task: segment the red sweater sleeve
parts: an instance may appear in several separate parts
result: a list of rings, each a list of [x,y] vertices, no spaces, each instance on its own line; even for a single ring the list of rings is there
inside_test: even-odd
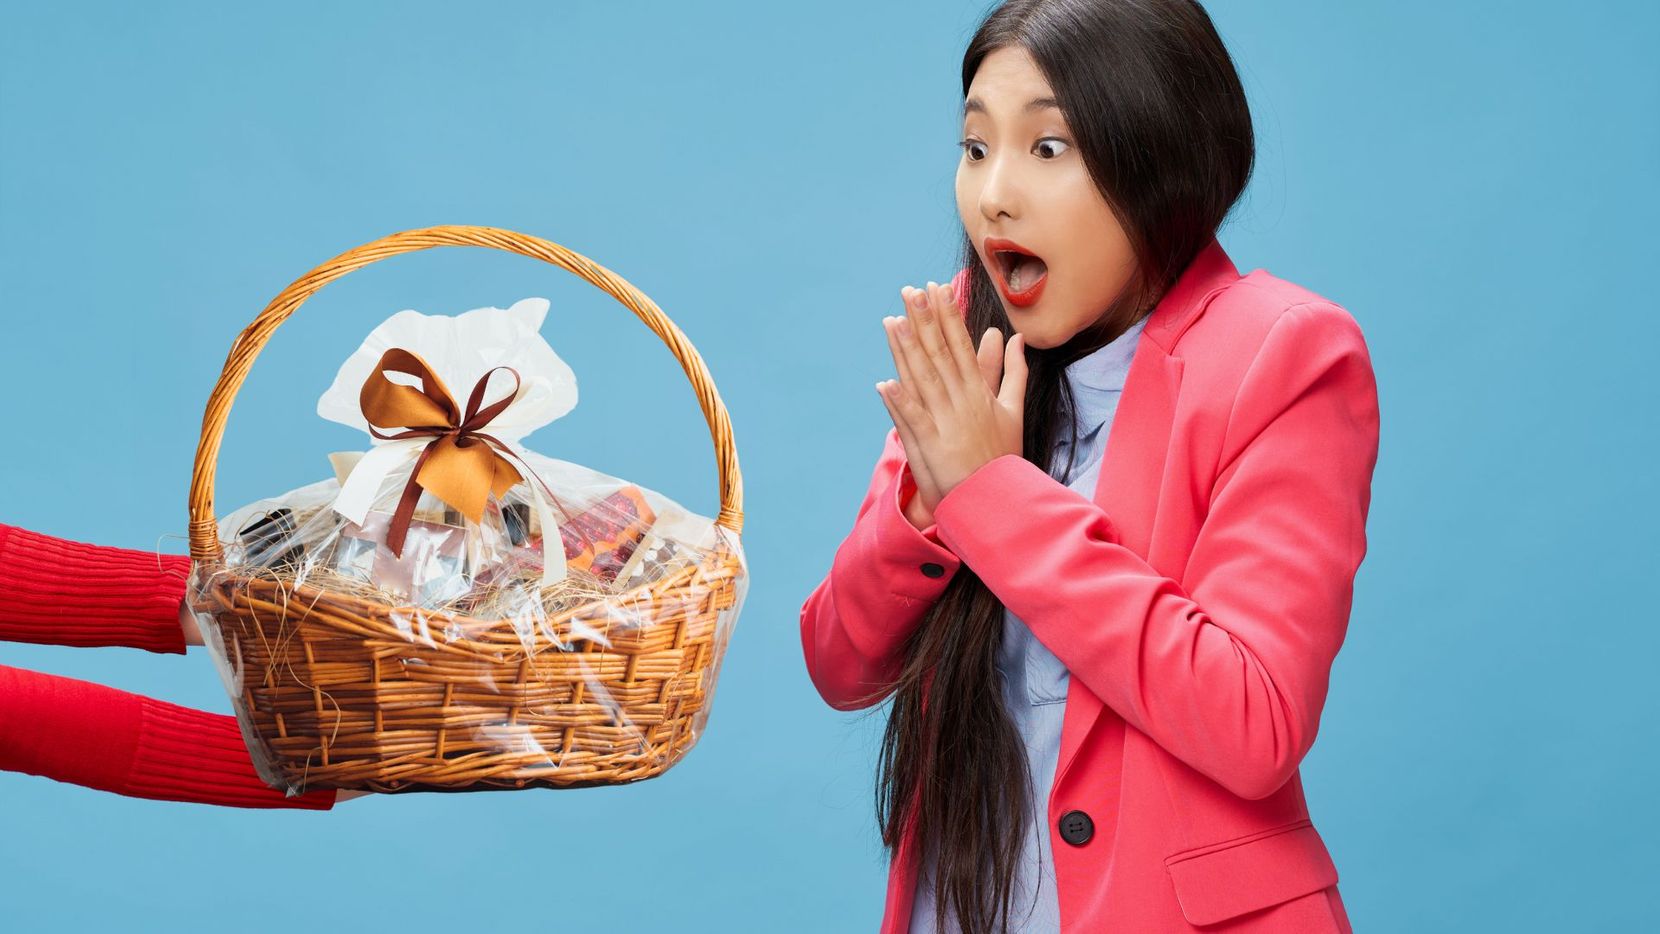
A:
[[[27,773],[132,797],[253,808],[332,809],[337,791],[321,787],[291,798],[265,784],[256,774],[235,718],[187,708],[91,682],[0,665],[0,769]]]
[[[183,654],[187,649],[177,615],[191,565],[191,557],[83,543],[0,523],[0,641],[77,646],[129,646],[159,653]]]

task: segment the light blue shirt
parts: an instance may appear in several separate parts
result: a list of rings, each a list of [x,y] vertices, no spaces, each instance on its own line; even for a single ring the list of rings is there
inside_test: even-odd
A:
[[[1047,820],[1047,805],[1058,759],[1060,737],[1070,674],[1063,663],[1037,639],[1023,621],[1005,609],[1002,644],[997,662],[1006,707],[1024,743],[1032,790],[1022,854],[1016,868],[1011,930],[1039,934],[1059,933],[1059,911],[1053,864],[1052,839],[1056,831]],[[1101,457],[1133,355],[1146,321],[1145,317],[1111,342],[1068,365],[1066,375],[1075,400],[1079,440],[1070,477],[1064,477],[1071,437],[1064,429],[1056,443],[1053,470],[1055,477],[1086,498],[1093,499]],[[930,859],[919,875],[911,917],[911,934],[931,934],[934,929],[936,908]],[[958,934],[955,917],[946,919],[945,931]]]

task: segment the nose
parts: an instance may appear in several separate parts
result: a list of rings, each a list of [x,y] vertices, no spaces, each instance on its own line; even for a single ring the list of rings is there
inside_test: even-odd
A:
[[[1012,168],[1007,160],[995,158],[988,155],[982,176],[983,182],[979,198],[980,211],[988,221],[998,221],[1000,217],[1013,218],[1018,217],[1018,189]]]

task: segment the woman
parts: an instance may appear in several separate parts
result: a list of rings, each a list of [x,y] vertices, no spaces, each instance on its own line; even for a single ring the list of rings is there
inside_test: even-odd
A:
[[[255,808],[331,809],[336,802],[366,793],[317,788],[292,798],[264,783],[257,775],[234,717],[200,711],[89,682],[0,665],[0,770],[22,772],[134,797]],[[0,523],[0,641],[82,646],[127,646],[160,653],[184,653],[189,645],[203,644],[183,601],[191,558],[83,543]]]
[[[883,321],[899,377],[877,385],[893,423],[851,532],[801,610],[803,646],[811,679],[831,707],[853,711],[893,697],[878,766],[878,820],[892,860],[882,931],[1350,931],[1332,862],[1307,812],[1297,766],[1312,744],[1362,556],[1379,424],[1374,376],[1360,328],[1341,306],[1259,269],[1242,277],[1214,236],[1251,174],[1254,135],[1234,65],[1204,10],[1189,0],[1012,0],[991,11],[970,42],[963,63],[963,153],[956,177],[964,266],[950,285],[903,291],[906,315]]]

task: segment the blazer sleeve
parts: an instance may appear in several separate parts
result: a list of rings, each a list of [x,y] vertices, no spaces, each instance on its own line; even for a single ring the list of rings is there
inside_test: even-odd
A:
[[[829,705],[842,711],[872,706],[886,696],[901,667],[904,642],[951,580],[962,561],[938,539],[936,524],[920,530],[903,515],[903,508],[916,489],[897,430],[890,427],[852,530],[838,546],[828,573],[807,596],[801,611],[801,635],[807,668],[812,682]]]
[[[1004,455],[983,466],[945,494],[935,512],[938,535],[1098,698],[1177,758],[1243,798],[1266,798],[1289,780],[1314,740],[1334,658],[1346,633],[1355,574],[1366,550],[1365,524],[1378,445],[1379,419],[1374,374],[1361,331],[1348,312],[1327,302],[1288,307],[1275,321],[1241,383],[1226,429],[1218,476],[1181,582],[1164,576],[1121,542],[1111,515],[1020,456]]]

